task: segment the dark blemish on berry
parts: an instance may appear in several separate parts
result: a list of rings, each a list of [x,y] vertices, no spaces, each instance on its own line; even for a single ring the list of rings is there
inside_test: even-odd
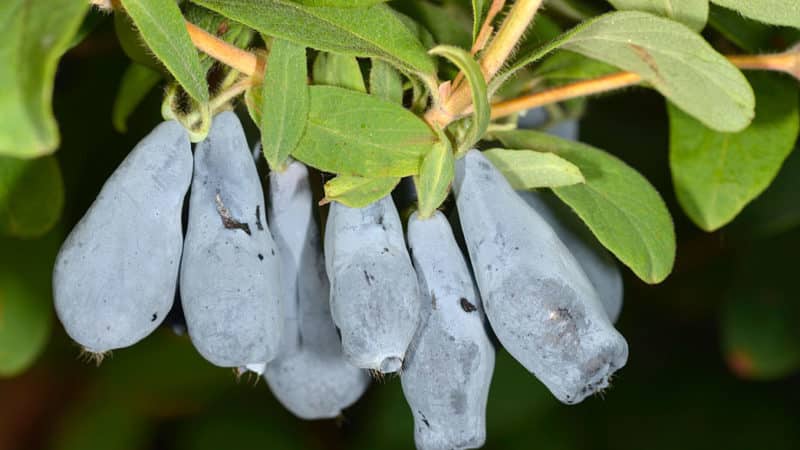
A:
[[[477,310],[476,306],[469,302],[466,298],[462,297],[459,302],[461,307],[465,312],[469,313],[473,312]]]
[[[275,250],[273,249],[271,249],[271,255],[274,256],[275,256]]]
[[[363,272],[368,285],[372,286],[372,282],[374,279],[375,278],[371,275],[365,270]]]
[[[417,411],[426,427],[430,428],[430,424],[429,422],[423,413],[419,410]]]
[[[249,237],[251,234],[250,228],[247,223],[243,223],[233,218],[229,210],[225,206],[221,198],[220,192],[218,190],[215,197],[215,200],[217,211],[222,221],[223,225],[226,229],[239,229],[245,232]]]
[[[437,300],[435,295],[432,291],[431,293],[432,305],[432,309],[435,310],[437,309]]]
[[[155,322],[156,321],[158,316],[157,317],[157,313],[153,313],[151,318],[151,322]]]
[[[260,205],[257,205],[256,210],[256,225],[259,231],[264,231],[264,228],[261,219]]]
[[[264,259],[264,258],[263,254],[260,253],[257,255],[259,260],[263,261]]]
[[[385,247],[383,249],[383,253],[388,253],[389,251],[389,249]]]

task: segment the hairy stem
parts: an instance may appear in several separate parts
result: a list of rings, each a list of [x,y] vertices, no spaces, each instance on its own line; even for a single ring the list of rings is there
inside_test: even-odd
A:
[[[596,78],[580,81],[505,101],[493,104],[491,114],[492,119],[508,116],[521,111],[567,100],[615,90],[639,84],[642,80],[640,76],[631,72],[620,72]],[[800,48],[785,53],[768,55],[744,55],[728,56],[729,61],[740,69],[763,70],[779,71],[789,73],[800,80]]]
[[[252,53],[248,52],[230,44],[197,26],[187,21],[186,26],[187,30],[194,45],[199,49],[210,56],[242,73],[259,80],[263,79],[265,67],[265,60]]]
[[[499,30],[483,53],[479,62],[485,79],[490,80],[496,75],[513,51],[541,5],[542,0],[517,0],[512,7]],[[454,90],[447,100],[438,108],[429,110],[425,117],[429,123],[443,128],[464,113],[471,105],[471,93],[469,87],[462,82]]]

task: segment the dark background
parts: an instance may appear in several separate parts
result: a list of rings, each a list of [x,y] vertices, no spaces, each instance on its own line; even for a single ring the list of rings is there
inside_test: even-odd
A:
[[[582,125],[582,140],[618,155],[645,175],[665,197],[677,224],[678,254],[674,273],[660,286],[647,286],[624,269],[626,296],[619,328],[630,344],[629,364],[615,376],[611,389],[576,406],[561,406],[531,374],[500,350],[489,399],[487,449],[795,449],[800,448],[800,379],[794,372],[800,365],[800,300],[797,293],[800,209],[800,155],[791,156],[774,187],[721,232],[707,234],[694,227],[680,211],[674,198],[668,167],[668,126],[663,99],[649,90],[635,89],[590,100]],[[118,350],[98,368],[79,359],[79,350],[55,322],[47,348],[34,367],[19,376],[0,381],[0,449],[130,450],[141,449],[219,450],[228,448],[267,449],[413,449],[412,419],[396,378],[374,383],[366,395],[338,421],[304,422],[292,417],[274,399],[263,381],[237,379],[231,371],[212,367],[195,352],[186,336],[177,337],[165,327],[132,348]],[[57,80],[54,104],[64,142],[57,155],[64,174],[67,197],[62,224],[49,238],[58,243],[91,203],[106,178],[140,138],[160,120],[160,92],[154,92],[132,117],[127,135],[118,134],[111,126],[110,113],[119,80],[128,62],[117,42],[109,22],[64,57]],[[37,264],[48,268],[53,259],[42,258]]]

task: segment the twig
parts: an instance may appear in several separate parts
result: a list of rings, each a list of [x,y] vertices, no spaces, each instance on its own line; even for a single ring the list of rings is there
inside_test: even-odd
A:
[[[503,117],[532,108],[580,97],[606,92],[639,84],[643,80],[640,76],[631,72],[620,72],[592,79],[580,81],[509,100],[493,104],[491,114],[492,119]],[[785,53],[766,55],[744,55],[728,56],[729,61],[740,69],[767,70],[785,72],[792,75],[800,80],[800,48],[796,48]]]
[[[542,0],[517,0],[492,41],[483,53],[480,62],[481,68],[486,80],[491,80],[501,68],[511,54],[540,7]],[[443,128],[454,120],[470,107],[471,99],[471,93],[469,87],[463,83],[456,88],[445,102],[437,108],[431,108],[425,116],[426,121],[431,124]]]
[[[265,67],[265,60],[260,58],[254,54],[230,44],[197,26],[187,21],[185,25],[194,45],[199,49],[210,56],[244,74],[259,80],[263,79]]]

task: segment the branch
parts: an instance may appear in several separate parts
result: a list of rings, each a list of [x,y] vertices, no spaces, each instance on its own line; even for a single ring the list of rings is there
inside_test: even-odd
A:
[[[210,56],[244,74],[256,79],[259,83],[263,79],[266,63],[265,59],[259,57],[252,53],[232,45],[197,26],[187,21],[186,26],[187,30],[194,45],[199,49]]]
[[[631,72],[620,72],[588,80],[580,81],[513,99],[492,104],[491,119],[503,117],[532,108],[538,107],[580,97],[606,92],[639,84],[642,80],[640,76]],[[729,61],[740,69],[767,70],[785,72],[800,80],[800,45],[784,53],[768,55],[744,55],[728,56]]]
[[[517,0],[514,4],[499,30],[481,57],[480,64],[485,80],[490,80],[496,75],[513,51],[541,5],[542,0]],[[468,85],[461,83],[439,108],[433,108],[426,113],[425,118],[428,123],[443,128],[465,112],[471,105],[471,93]]]

